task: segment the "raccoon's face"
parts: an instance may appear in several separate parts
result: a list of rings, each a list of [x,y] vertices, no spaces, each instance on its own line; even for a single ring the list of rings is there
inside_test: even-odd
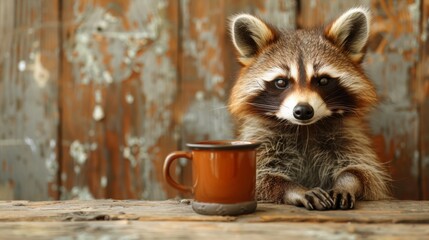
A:
[[[286,120],[293,124],[302,125],[312,124],[323,118],[333,116],[355,116],[366,112],[366,108],[372,105],[376,100],[374,87],[362,71],[360,64],[364,55],[363,50],[368,38],[368,14],[365,10],[358,8],[348,11],[326,28],[324,32],[320,30],[281,31],[273,28],[260,20],[250,15],[237,15],[232,22],[232,34],[233,42],[239,54],[239,59],[243,66],[241,73],[232,91],[230,102],[230,109],[233,115],[244,118],[250,115]]]

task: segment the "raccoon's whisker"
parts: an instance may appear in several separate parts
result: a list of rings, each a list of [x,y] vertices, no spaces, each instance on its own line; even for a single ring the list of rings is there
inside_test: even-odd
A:
[[[321,107],[324,103],[325,102],[321,102],[315,109],[317,109]]]
[[[333,105],[329,105],[330,109],[337,110],[342,110],[347,111],[345,110],[350,111],[354,111],[354,109],[350,107],[345,106]]]
[[[341,105],[328,105],[332,108],[336,110],[341,110],[346,111],[352,113],[360,113],[354,108],[349,106]]]
[[[330,102],[343,98],[343,96],[339,95],[336,94],[341,92],[340,90],[336,90],[328,94],[325,98],[326,100],[324,101],[329,102]]]
[[[236,103],[228,103],[228,106],[239,106],[243,103],[239,102],[234,102]]]
[[[280,107],[283,107],[287,109],[291,109],[286,105],[282,104],[280,104]]]
[[[265,107],[274,108],[278,108],[277,106],[273,105],[266,104],[256,103],[247,103],[250,105],[260,107]]]

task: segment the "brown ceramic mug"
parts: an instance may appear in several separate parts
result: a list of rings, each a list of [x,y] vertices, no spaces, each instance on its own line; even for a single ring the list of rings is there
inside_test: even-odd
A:
[[[194,211],[200,214],[211,215],[235,215],[251,213],[255,211],[257,204],[255,198],[256,172],[256,149],[260,144],[255,142],[227,140],[209,141],[187,144],[191,151],[188,152],[182,151],[173,152],[165,158],[163,173],[166,180],[171,186],[183,192],[192,192],[194,196],[192,207]],[[186,158],[192,161],[193,183],[192,187],[185,186],[175,181],[170,174],[170,167],[173,161],[178,158]]]

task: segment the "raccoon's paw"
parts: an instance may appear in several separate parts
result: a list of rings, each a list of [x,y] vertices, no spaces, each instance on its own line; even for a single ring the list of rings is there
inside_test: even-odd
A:
[[[301,204],[309,210],[327,210],[332,208],[334,204],[333,200],[327,192],[322,189],[317,187],[309,190],[305,192],[302,199],[301,200]]]
[[[356,199],[355,198],[355,194],[343,189],[333,189],[329,191],[329,194],[334,202],[333,209],[340,209],[345,210],[354,208]]]

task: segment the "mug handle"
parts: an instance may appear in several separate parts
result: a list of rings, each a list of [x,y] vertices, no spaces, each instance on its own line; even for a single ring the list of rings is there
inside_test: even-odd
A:
[[[170,172],[170,167],[174,160],[178,158],[186,158],[190,160],[192,160],[192,153],[190,152],[181,151],[177,151],[172,153],[167,156],[164,163],[163,170],[164,177],[168,184],[169,184],[173,187],[183,192],[192,192],[192,187],[186,186],[181,184],[177,182],[171,177]]]

